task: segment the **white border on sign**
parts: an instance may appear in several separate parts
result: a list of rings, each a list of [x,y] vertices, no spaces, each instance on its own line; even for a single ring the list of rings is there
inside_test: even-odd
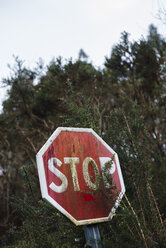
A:
[[[42,197],[50,203],[62,213],[67,217],[76,225],[83,225],[102,222],[111,220],[123,196],[125,192],[125,188],[121,170],[119,162],[118,156],[112,148],[95,132],[90,128],[80,128],[62,127],[58,127],[43,146],[39,151],[36,156],[38,172],[40,185],[42,196]],[[83,220],[79,221],[74,218],[67,211],[48,195],[47,185],[46,180],[44,168],[44,165],[42,156],[60,133],[61,131],[80,132],[88,132],[93,134],[110,152],[115,155],[115,159],[118,172],[121,186],[121,191],[108,217],[99,218]]]

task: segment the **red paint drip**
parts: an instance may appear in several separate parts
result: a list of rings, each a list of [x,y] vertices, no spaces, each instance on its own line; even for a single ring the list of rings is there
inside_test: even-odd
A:
[[[84,202],[95,201],[95,197],[91,194],[83,194],[83,198]]]

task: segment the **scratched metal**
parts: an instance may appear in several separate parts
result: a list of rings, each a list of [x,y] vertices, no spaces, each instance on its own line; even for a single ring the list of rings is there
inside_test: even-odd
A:
[[[115,203],[117,204],[118,194],[111,199],[109,197],[108,188],[106,191],[106,184],[104,183],[101,165],[101,161],[106,161],[102,159],[113,158],[114,154],[111,149],[106,146],[91,132],[85,132],[62,130],[56,138],[51,143],[48,148],[42,155],[46,184],[47,196],[54,200],[50,203],[56,202],[55,206],[63,213],[77,225],[81,225],[105,221],[111,220],[114,211],[113,211]],[[121,180],[117,166],[117,156],[114,160],[114,168],[111,175],[113,183],[116,185],[116,189],[120,194],[123,190],[122,187]],[[107,197],[104,195],[107,194]],[[110,214],[112,210],[112,214]]]

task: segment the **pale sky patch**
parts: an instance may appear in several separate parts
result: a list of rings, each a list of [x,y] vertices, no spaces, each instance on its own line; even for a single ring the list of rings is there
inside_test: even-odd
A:
[[[25,65],[33,68],[40,57],[48,64],[53,57],[61,56],[65,59],[73,58],[74,60],[78,58],[78,52],[82,47],[88,56],[89,54],[89,61],[92,61],[94,65],[103,67],[105,56],[110,56],[112,46],[119,41],[121,32],[126,31],[131,34],[131,40],[135,40],[147,35],[148,26],[152,23],[158,27],[159,32],[166,37],[166,27],[156,18],[157,14],[159,1],[161,7],[166,2],[162,0],[74,0],[0,0],[0,30],[1,34],[0,39],[0,80],[10,74],[6,64],[14,64],[13,55],[18,56],[20,59],[25,60]],[[0,89],[0,103],[4,99],[5,91]]]

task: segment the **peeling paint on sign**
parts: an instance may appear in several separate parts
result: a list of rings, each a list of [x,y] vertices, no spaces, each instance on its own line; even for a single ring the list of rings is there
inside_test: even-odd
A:
[[[42,196],[77,225],[82,225],[110,220],[112,217],[125,191],[122,175],[117,154],[91,129],[81,128],[58,128],[37,154],[37,162]],[[111,186],[108,181],[109,177],[116,187],[116,194],[113,194],[115,190]],[[106,164],[111,163],[110,169],[105,173]]]

